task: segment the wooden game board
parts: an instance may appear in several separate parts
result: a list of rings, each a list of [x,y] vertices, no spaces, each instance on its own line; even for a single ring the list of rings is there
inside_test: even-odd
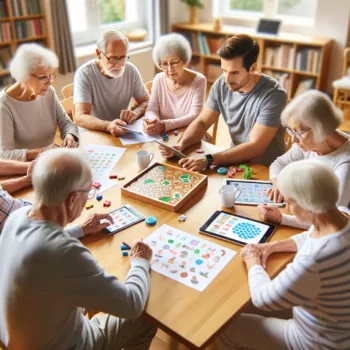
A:
[[[122,194],[126,195],[144,202],[169,210],[176,212],[185,204],[203,187],[207,185],[207,176],[202,174],[190,171],[177,167],[161,163],[155,163],[140,173],[134,178],[123,186],[121,189]]]

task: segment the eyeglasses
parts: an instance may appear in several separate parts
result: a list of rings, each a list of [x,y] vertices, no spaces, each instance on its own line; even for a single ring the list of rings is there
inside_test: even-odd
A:
[[[170,66],[172,68],[176,69],[179,65],[181,61],[182,60],[177,60],[179,61],[164,62],[160,62],[159,65],[161,68],[161,69],[165,70],[169,68],[167,67]]]
[[[302,132],[301,133],[297,132],[289,127],[287,127],[286,130],[289,135],[289,136],[294,137],[298,140],[301,140],[302,139],[302,135],[309,131],[310,130],[312,129],[310,128],[309,128],[306,130]]]
[[[96,193],[96,188],[94,187],[90,188],[92,189],[86,190],[78,190],[74,192],[88,192],[88,199],[90,199],[94,198],[94,197]]]
[[[56,76],[56,75],[45,76],[39,77],[34,74],[31,74],[39,80],[41,84],[46,84],[50,82],[52,83],[55,80]]]
[[[108,64],[113,65],[119,64],[121,65],[125,64],[125,63],[129,58],[129,56],[112,57],[107,57],[101,50],[101,52],[106,59],[108,60]]]

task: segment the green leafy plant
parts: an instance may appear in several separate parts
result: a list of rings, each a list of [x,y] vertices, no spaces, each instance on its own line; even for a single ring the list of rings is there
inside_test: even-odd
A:
[[[195,7],[203,9],[204,7],[204,5],[201,1],[197,0],[180,0],[184,3],[189,7],[193,8]]]

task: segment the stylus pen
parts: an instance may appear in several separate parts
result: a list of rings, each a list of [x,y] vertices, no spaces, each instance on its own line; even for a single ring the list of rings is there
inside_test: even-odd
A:
[[[269,206],[281,207],[285,206],[285,203],[263,203]]]
[[[124,242],[122,242],[123,245],[130,249],[132,249],[131,246]]]

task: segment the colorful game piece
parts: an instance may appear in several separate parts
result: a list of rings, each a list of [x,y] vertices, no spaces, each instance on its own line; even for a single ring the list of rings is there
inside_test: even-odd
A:
[[[234,174],[236,173],[230,170],[227,175],[229,179],[230,178],[233,178]]]
[[[167,133],[166,132],[163,136],[163,140],[166,142],[169,141],[169,137]]]
[[[234,169],[236,169],[236,172],[242,172],[246,169],[238,167]]]
[[[194,152],[201,154],[204,153],[204,150],[200,149],[198,149]]]
[[[243,169],[247,169],[249,167],[244,164],[240,164],[242,165],[239,165],[239,168]]]
[[[118,177],[118,175],[116,174],[110,174],[109,177],[111,179],[117,179]]]
[[[100,194],[96,196],[96,200],[101,201],[103,198],[104,197]]]
[[[85,208],[88,209],[94,208],[93,207],[94,205],[90,202],[88,202],[85,204]]]
[[[126,178],[123,176],[118,176],[118,180],[124,180]]]
[[[105,200],[103,204],[104,207],[110,207],[111,203],[111,201],[107,200]]]
[[[218,174],[222,175],[226,175],[228,172],[228,168],[224,167],[219,167],[217,170]]]
[[[179,133],[179,131],[178,130],[174,130],[173,132],[176,137]]]
[[[123,251],[122,254],[122,256],[125,256],[123,257],[128,256],[128,251]]]
[[[181,215],[178,217],[178,221],[183,222],[185,222],[187,220],[187,216],[183,215]]]
[[[253,170],[250,168],[246,168],[248,169],[245,169],[243,176],[245,179],[251,179],[253,176]]]
[[[157,219],[154,216],[150,216],[146,218],[145,221],[147,225],[153,226],[157,223]]]
[[[122,251],[126,251],[131,249],[130,246],[122,245],[121,244],[120,248]]]
[[[95,182],[91,185],[97,189],[99,189],[101,187],[101,183],[97,182]]]

